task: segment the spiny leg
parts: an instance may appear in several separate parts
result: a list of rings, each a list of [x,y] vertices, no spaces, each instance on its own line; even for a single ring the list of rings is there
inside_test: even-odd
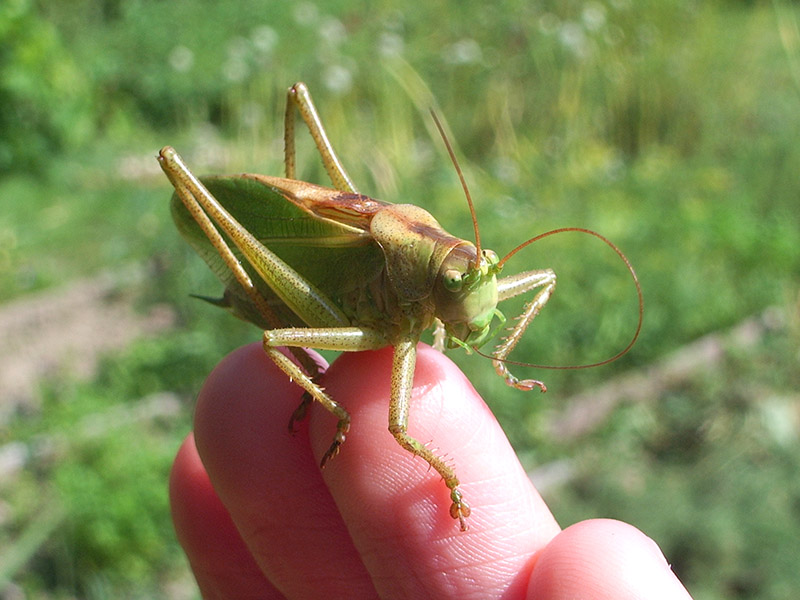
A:
[[[493,354],[494,359],[493,364],[496,371],[505,380],[508,385],[524,391],[529,391],[536,387],[540,388],[543,393],[547,389],[543,382],[532,379],[520,380],[511,373],[503,360],[507,358],[518,342],[531,322],[539,313],[541,309],[547,302],[555,289],[556,281],[556,274],[550,268],[538,271],[530,271],[507,277],[498,281],[498,289],[499,299],[503,300],[539,287],[543,288],[525,305],[523,311],[516,319],[517,323],[512,327],[507,329],[510,333],[502,339]]]
[[[324,467],[327,461],[337,455],[350,427],[350,416],[346,409],[328,395],[319,384],[309,377],[293,362],[277,349],[281,346],[297,347],[297,346],[328,350],[345,351],[357,351],[375,349],[386,346],[386,340],[382,334],[371,329],[355,327],[337,327],[333,328],[289,328],[264,331],[263,346],[266,353],[287,376],[305,390],[303,400],[292,416],[290,423],[291,428],[297,419],[304,415],[312,398],[317,401],[338,419],[336,433],[330,447],[323,456],[320,466]]]
[[[229,245],[212,221],[198,198],[204,198],[206,203],[210,200],[216,203],[216,199],[192,172],[188,168],[180,155],[172,147],[165,147],[160,152],[158,158],[160,165],[175,189],[177,195],[199,227],[204,233],[255,307],[267,323],[274,327],[281,327],[281,322],[264,297],[258,290]],[[318,377],[319,367],[303,348],[297,347],[289,349],[311,377]]]
[[[458,488],[459,481],[453,468],[423,444],[407,433],[410,402],[416,358],[416,340],[408,339],[395,345],[391,381],[391,395],[389,415],[389,430],[402,447],[413,454],[422,458],[432,466],[442,477],[450,492],[451,501],[450,512],[451,517],[458,520],[462,531],[467,531],[466,519],[471,511]]]
[[[299,81],[288,90],[285,123],[284,142],[286,178],[291,179],[296,179],[294,111],[296,109],[307,126],[320,154],[327,172],[335,188],[339,190],[356,193],[357,191],[328,138],[318,113],[306,85]]]
[[[308,410],[314,399],[310,392],[304,391],[300,403],[291,416],[289,422],[288,427],[289,433],[296,433],[296,424],[306,418]],[[314,381],[318,381],[316,377]]]
[[[293,381],[299,385],[314,399],[318,401],[331,413],[338,419],[337,426],[337,431],[330,447],[323,456],[319,467],[323,468],[329,459],[333,458],[338,452],[341,445],[344,441],[350,426],[350,415],[344,408],[323,391],[321,387],[309,377],[279,350],[267,342],[267,332],[265,332],[264,349],[269,358]],[[290,426],[293,426],[295,415],[300,411],[304,411],[307,404],[305,398],[293,414]]]

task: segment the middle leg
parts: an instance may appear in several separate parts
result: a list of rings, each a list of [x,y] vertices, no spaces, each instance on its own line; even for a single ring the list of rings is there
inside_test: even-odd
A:
[[[466,518],[471,512],[458,487],[460,483],[453,468],[417,439],[408,434],[409,405],[413,386],[413,378],[416,360],[416,340],[406,339],[395,345],[391,383],[391,396],[389,416],[389,430],[403,448],[428,462],[442,477],[450,492],[451,503],[450,515],[459,521],[461,530],[467,531]]]
[[[375,330],[356,327],[337,327],[335,328],[292,328],[268,330],[263,333],[263,346],[266,353],[275,364],[292,380],[305,390],[306,394],[290,420],[290,428],[297,419],[303,416],[312,399],[319,402],[338,419],[336,435],[330,447],[321,460],[321,468],[337,454],[349,430],[350,416],[346,409],[328,395],[318,383],[277,348],[281,346],[297,347],[344,351],[358,351],[382,348],[387,345],[384,336]]]

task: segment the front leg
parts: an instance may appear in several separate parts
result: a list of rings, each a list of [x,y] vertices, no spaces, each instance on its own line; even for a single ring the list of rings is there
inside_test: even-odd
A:
[[[533,289],[541,287],[540,291],[525,306],[521,315],[516,318],[517,322],[513,327],[507,329],[510,333],[502,339],[492,355],[495,359],[493,364],[498,375],[504,378],[508,385],[524,391],[529,391],[538,386],[543,393],[547,389],[543,382],[531,379],[520,380],[510,372],[504,361],[517,344],[530,323],[539,313],[551,296],[556,286],[556,274],[550,269],[536,271],[529,271],[503,278],[498,283],[498,295],[500,301],[519,295]]]
[[[445,351],[447,335],[444,323],[439,318],[435,318],[434,321],[433,342],[432,347],[440,352],[444,352]]]
[[[453,468],[419,441],[407,433],[410,402],[416,358],[416,339],[406,339],[395,345],[391,381],[391,396],[389,414],[389,430],[401,446],[413,454],[422,458],[432,466],[442,477],[450,492],[451,501],[450,514],[454,519],[458,519],[462,532],[467,530],[466,518],[471,512],[458,487],[459,481]]]

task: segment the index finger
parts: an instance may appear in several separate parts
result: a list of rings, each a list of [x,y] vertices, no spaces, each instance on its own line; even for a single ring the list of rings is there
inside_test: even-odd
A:
[[[472,508],[468,531],[462,532],[449,515],[450,495],[440,476],[421,459],[401,448],[387,429],[392,361],[391,347],[375,352],[349,353],[340,357],[325,374],[325,389],[348,409],[352,417],[352,427],[340,454],[324,469],[323,476],[381,597],[459,597],[473,594],[487,599],[505,593],[514,598],[517,585],[522,596],[535,553],[544,546],[561,530],[525,473],[498,422],[462,372],[445,356],[426,345],[419,346],[407,432],[436,450],[454,466],[465,498]],[[318,459],[327,450],[336,420],[317,406],[310,425],[311,445]]]

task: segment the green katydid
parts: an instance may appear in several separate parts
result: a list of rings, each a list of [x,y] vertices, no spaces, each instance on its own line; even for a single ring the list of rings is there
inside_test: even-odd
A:
[[[467,197],[475,229],[475,243],[452,236],[426,211],[412,204],[391,204],[359,194],[332,147],[305,84],[297,83],[289,89],[285,117],[285,178],[248,174],[197,179],[172,147],[162,148],[157,159],[175,189],[171,209],[178,229],[226,286],[223,298],[214,302],[264,329],[263,346],[266,353],[287,376],[305,390],[303,401],[291,418],[290,429],[315,399],[338,419],[337,432],[320,465],[337,455],[351,424],[348,411],[319,386],[319,371],[304,348],[343,351],[363,351],[391,345],[394,349],[388,429],[403,448],[427,461],[442,477],[451,495],[450,515],[466,530],[470,507],[464,499],[453,467],[407,432],[417,344],[423,331],[433,327],[436,347],[478,348],[499,332],[506,321],[496,304],[506,299],[535,290],[515,325],[507,330],[491,357],[496,371],[511,386],[523,390],[546,389],[541,381],[517,378],[508,370],[508,355],[554,291],[557,276],[551,269],[533,270],[498,278],[509,257],[542,235],[524,243],[501,260],[492,250],[482,249],[472,201]],[[333,185],[331,189],[295,179],[295,110],[309,129]],[[613,243],[592,232],[581,230],[601,238],[618,253],[630,270],[639,292],[641,325],[641,293],[633,268]],[[639,328],[624,351],[598,365],[613,360],[629,349],[638,335]],[[288,346],[297,363],[278,350]],[[448,151],[455,162],[453,151],[444,137]]]

